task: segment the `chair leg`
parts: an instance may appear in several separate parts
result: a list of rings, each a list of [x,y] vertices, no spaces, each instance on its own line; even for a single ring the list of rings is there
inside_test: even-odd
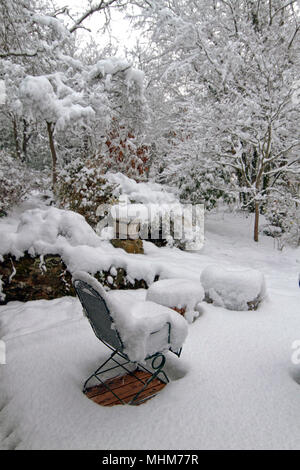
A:
[[[100,378],[100,375],[104,373],[118,368],[122,368],[128,373],[135,377],[142,384],[141,388],[131,401],[128,403],[131,405],[136,405],[142,402],[137,400],[140,395],[149,385],[156,377],[162,382],[168,383],[169,380],[165,372],[162,370],[164,366],[166,361],[165,356],[161,353],[156,354],[152,359],[152,363],[151,366],[154,372],[150,370],[141,364],[137,363],[133,363],[126,357],[121,354],[115,349],[108,359],[103,362],[88,378],[85,382],[83,388],[83,393],[86,393],[90,380],[94,378],[116,397],[120,401],[121,405],[126,403],[111,389],[107,383]],[[142,380],[134,373],[136,371],[131,371],[124,365],[131,364],[136,364],[140,368],[151,374],[150,378],[145,382]],[[112,367],[103,370],[104,366],[110,362],[108,361],[112,361],[117,365]],[[127,361],[123,363],[118,362],[115,358],[116,355]],[[160,373],[164,378],[164,380],[160,379],[159,377]],[[160,359],[160,363],[156,364],[158,359]]]
[[[165,377],[165,383],[169,383],[169,380],[166,374],[163,370],[166,360],[165,356],[161,353],[160,353],[158,354],[157,354],[153,357],[151,366],[155,371],[147,381],[143,387],[141,389],[130,402],[129,404],[132,405],[136,405],[140,402],[137,402],[138,398],[140,395],[149,385],[154,379],[159,378],[158,376],[161,374]],[[161,361],[158,365],[155,363],[157,359],[161,359]],[[139,366],[145,369],[149,372],[145,367],[139,364]],[[163,382],[161,379],[158,379]]]
[[[117,351],[114,351],[107,360],[100,365],[88,378],[85,382],[84,384],[83,391],[85,393],[87,389],[87,385],[89,381],[93,378],[99,379],[97,376],[100,372],[103,367],[117,354]]]

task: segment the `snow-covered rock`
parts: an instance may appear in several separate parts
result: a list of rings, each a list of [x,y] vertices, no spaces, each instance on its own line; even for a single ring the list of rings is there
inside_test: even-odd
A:
[[[185,279],[165,279],[154,282],[149,288],[147,292],[147,300],[152,301],[167,307],[181,309],[185,309],[185,318],[190,323],[199,316],[198,305],[204,298],[204,292],[203,288],[199,282]]]
[[[265,280],[263,274],[256,270],[252,269],[235,268],[227,269],[213,265],[205,268],[201,275],[201,282],[205,291],[205,297],[208,302],[212,302],[214,305],[224,307],[230,310],[236,310],[240,311],[247,310],[255,310],[261,301],[265,298],[266,294]]]

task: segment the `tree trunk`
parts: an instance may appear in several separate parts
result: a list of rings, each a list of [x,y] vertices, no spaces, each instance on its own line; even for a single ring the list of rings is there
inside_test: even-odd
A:
[[[21,153],[20,149],[19,138],[18,134],[17,123],[15,119],[13,119],[13,130],[15,145],[16,150],[16,154],[19,160],[22,161]]]
[[[26,120],[24,118],[23,121],[23,139],[22,146],[23,160],[26,161],[27,161],[27,146],[30,138],[30,134],[28,132],[28,124]]]
[[[255,216],[254,233],[254,241],[258,243],[259,237],[259,202],[256,201],[255,204]]]
[[[54,143],[53,132],[54,128],[53,123],[49,122],[47,122],[47,127],[50,147],[52,159],[52,188],[54,192],[57,180],[57,156]]]

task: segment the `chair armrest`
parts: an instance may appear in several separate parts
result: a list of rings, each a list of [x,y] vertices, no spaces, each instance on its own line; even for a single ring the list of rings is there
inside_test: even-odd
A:
[[[150,333],[150,335],[153,335],[160,332],[165,326],[166,325],[168,325],[168,344],[170,344],[171,334],[171,324],[170,322],[166,322],[160,330],[157,330]]]
[[[170,348],[170,352],[171,352],[177,356],[179,358],[181,354],[182,350],[182,348],[178,349],[180,350],[174,351]]]
[[[152,331],[149,335],[147,341],[146,349],[148,358],[149,357],[160,352],[167,351],[170,347],[170,330],[171,328],[169,322],[167,322],[158,330]]]
[[[158,333],[167,325],[168,325],[168,329],[167,332],[168,336],[167,341],[169,346],[171,343],[171,324],[170,322],[166,322],[164,326],[159,330],[154,331],[149,335],[154,335]],[[182,350],[182,348],[179,349],[175,351],[174,349],[173,351],[171,347],[169,347],[169,350],[178,357],[180,357]]]

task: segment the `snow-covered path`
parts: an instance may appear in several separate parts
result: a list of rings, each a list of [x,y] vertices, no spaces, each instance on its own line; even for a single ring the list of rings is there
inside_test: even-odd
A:
[[[249,240],[249,227],[252,221],[230,216],[209,219],[206,229],[207,242],[202,252],[194,254],[148,246],[147,259],[162,262],[174,276],[197,279],[206,264],[217,263],[227,267],[233,263],[259,269],[266,275],[269,298],[256,312],[234,312],[203,303],[203,315],[189,327],[189,334],[180,359],[168,354],[167,372],[172,381],[159,395],[140,407],[123,407],[103,408],[86,399],[81,392],[83,380],[107,354],[107,350],[95,337],[86,319],[82,317],[79,302],[71,298],[26,303],[14,302],[0,308],[0,328],[7,345],[7,365],[0,367],[0,448],[36,448],[152,449],[271,448],[300,449],[300,365],[292,365],[292,342],[300,339],[300,290],[297,284],[297,276],[300,266],[300,251],[290,250],[282,253],[273,249],[272,240],[264,237],[258,246]],[[143,298],[145,291],[131,291],[128,295]]]

